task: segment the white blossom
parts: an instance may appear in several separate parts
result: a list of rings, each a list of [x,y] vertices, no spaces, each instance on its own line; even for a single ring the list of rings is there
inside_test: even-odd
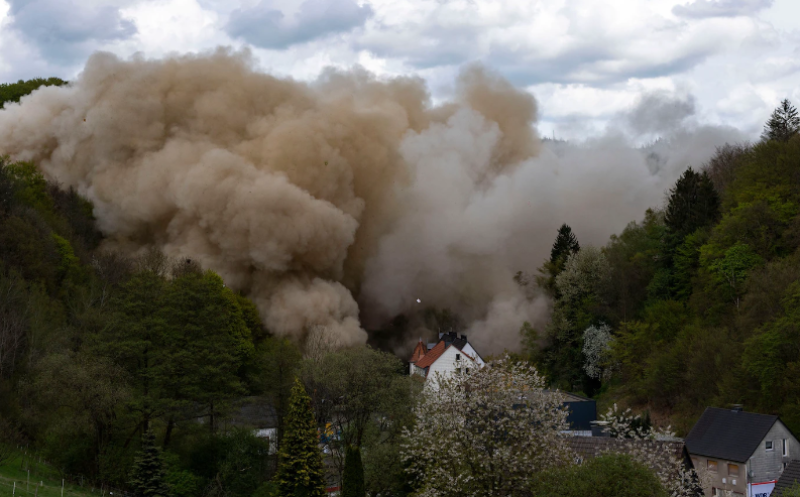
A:
[[[609,274],[610,266],[605,256],[597,247],[587,246],[569,256],[565,264],[564,270],[556,277],[556,287],[563,300],[568,303],[575,303],[586,296],[596,294],[598,290],[598,284]]]
[[[524,487],[530,478],[536,473],[574,460],[565,432],[567,412],[562,405],[563,395],[557,392],[546,391],[544,378],[530,365],[513,362],[507,357],[466,373],[428,378],[436,383],[437,388],[426,389],[415,413],[414,430],[405,429],[402,455],[410,473],[420,486],[419,497],[487,497],[505,494]]]
[[[699,488],[703,488],[705,475],[698,474],[694,469],[687,469],[684,465],[682,455],[674,454],[672,442],[681,441],[669,427],[663,430],[642,426],[640,415],[633,415],[630,409],[620,412],[615,403],[601,418],[600,424],[613,436],[624,441],[616,450],[628,454],[637,461],[651,468],[656,474],[664,487],[669,493],[671,497],[697,497]]]
[[[584,369],[589,377],[597,379],[601,378],[604,372],[604,365],[607,361],[613,338],[611,335],[611,328],[605,324],[598,326],[591,326],[584,331],[583,336],[584,341],[583,352],[586,360],[584,365]]]

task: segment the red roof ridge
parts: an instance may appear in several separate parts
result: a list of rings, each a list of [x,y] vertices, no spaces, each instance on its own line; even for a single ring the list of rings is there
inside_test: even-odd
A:
[[[415,365],[420,368],[425,368],[429,366],[434,362],[444,353],[447,348],[444,341],[439,341],[422,359],[418,361]]]

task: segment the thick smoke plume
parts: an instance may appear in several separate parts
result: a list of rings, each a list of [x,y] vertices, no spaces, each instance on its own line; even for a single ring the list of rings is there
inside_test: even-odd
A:
[[[721,142],[733,139],[728,131],[710,130],[676,135],[664,149],[648,155],[613,137],[576,147],[543,146],[533,132],[537,109],[533,96],[478,68],[468,68],[460,75],[456,100],[433,107],[423,81],[409,77],[380,81],[362,70],[325,72],[311,85],[255,72],[248,54],[220,50],[210,55],[175,57],[164,60],[122,59],[103,53],[93,55],[77,80],[67,87],[47,87],[0,111],[0,151],[15,159],[36,161],[46,176],[89,197],[110,244],[132,251],[156,247],[173,257],[190,258],[220,273],[230,287],[244,291],[257,303],[269,330],[303,339],[309,330],[323,328],[344,345],[366,341],[362,321],[372,327],[422,306],[448,307],[471,322],[472,339],[488,353],[517,346],[520,322],[546,320],[547,301],[524,295],[511,279],[516,270],[533,270],[547,254],[556,229],[563,221],[572,225],[583,243],[601,243],[662,198],[664,191],[688,164],[700,165]]]

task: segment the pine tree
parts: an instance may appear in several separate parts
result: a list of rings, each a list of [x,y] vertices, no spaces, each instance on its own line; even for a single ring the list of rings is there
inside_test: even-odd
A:
[[[343,473],[342,492],[342,497],[365,497],[364,472],[360,449],[357,447],[348,446],[346,450],[345,464]]]
[[[280,459],[277,478],[280,496],[324,497],[326,494],[324,473],[321,452],[319,448],[317,430],[309,397],[301,382],[297,379],[291,393],[284,435],[280,452]]]
[[[557,265],[562,264],[567,259],[570,254],[580,251],[580,246],[576,237],[572,231],[570,226],[566,224],[562,224],[558,231],[557,237],[552,247],[551,252],[550,262]]]
[[[665,214],[665,222],[668,232],[677,236],[675,242],[679,244],[685,237],[700,228],[715,223],[719,217],[720,199],[707,172],[697,173],[690,166],[678,180],[675,185],[670,191],[669,199]]]
[[[155,438],[152,431],[148,430],[143,434],[141,448],[132,468],[130,483],[136,497],[167,497],[170,495],[168,486],[165,481],[164,465],[159,448],[155,444]]]
[[[778,107],[773,112],[768,122],[766,123],[762,137],[765,141],[774,140],[786,142],[800,131],[800,117],[795,107],[790,103],[788,99],[784,99]]]
[[[542,266],[538,270],[541,274],[536,277],[537,285],[556,299],[558,294],[555,284],[555,279],[562,271],[566,262],[570,255],[579,251],[580,246],[576,237],[569,226],[563,223],[558,232],[556,239],[552,246],[550,259],[545,261]],[[522,275],[520,274],[515,279],[518,283],[521,281]]]

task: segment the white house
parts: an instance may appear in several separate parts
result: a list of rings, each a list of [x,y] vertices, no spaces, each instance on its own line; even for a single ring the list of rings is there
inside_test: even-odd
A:
[[[427,378],[437,373],[446,374],[452,374],[456,372],[466,372],[475,367],[482,367],[485,363],[468,341],[465,334],[449,333],[440,333],[438,342],[426,347],[421,338],[413,352],[410,360],[409,371],[411,375],[420,375]]]

